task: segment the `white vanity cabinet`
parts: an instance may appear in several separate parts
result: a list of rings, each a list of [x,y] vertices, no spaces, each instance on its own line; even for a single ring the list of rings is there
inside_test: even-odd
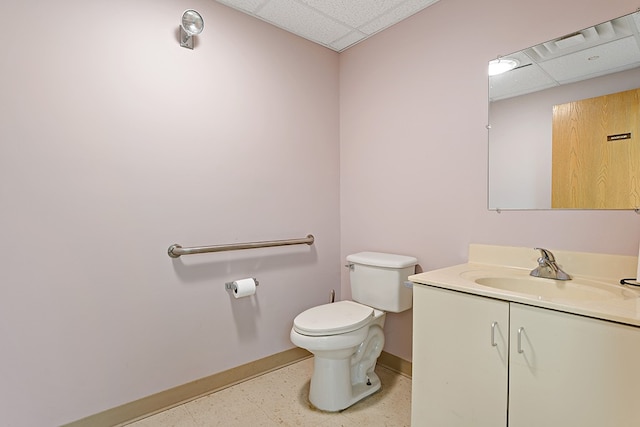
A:
[[[537,427],[571,426],[590,427],[640,427],[640,328],[537,307],[423,285],[415,285],[414,293],[412,426]]]
[[[640,328],[516,303],[510,303],[510,325],[509,426],[520,427],[548,426],[613,427],[640,427]]]
[[[506,426],[508,378],[509,303],[502,301],[420,285],[414,285],[413,317],[412,426],[459,427]]]

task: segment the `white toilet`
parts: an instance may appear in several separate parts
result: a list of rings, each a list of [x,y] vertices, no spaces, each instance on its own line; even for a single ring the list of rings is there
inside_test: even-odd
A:
[[[374,372],[376,361],[384,346],[383,328],[385,319],[385,311],[401,312],[412,308],[412,289],[404,284],[408,276],[414,273],[417,259],[413,257],[373,252],[363,252],[347,256],[353,301],[343,301],[317,306],[304,311],[296,317],[290,335],[292,343],[314,354],[314,369],[310,383],[309,400],[316,408],[326,411],[340,411],[380,389],[380,380]]]

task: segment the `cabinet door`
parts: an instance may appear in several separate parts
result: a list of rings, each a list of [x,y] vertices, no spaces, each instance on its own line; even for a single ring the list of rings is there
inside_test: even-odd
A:
[[[511,336],[509,394],[509,425],[514,427],[567,426],[594,427],[612,426],[619,427],[636,427],[640,425],[640,329],[634,327],[512,303],[511,308]]]
[[[489,427],[506,426],[507,393],[509,304],[505,302],[421,285],[414,285],[412,408],[412,426],[465,427]]]

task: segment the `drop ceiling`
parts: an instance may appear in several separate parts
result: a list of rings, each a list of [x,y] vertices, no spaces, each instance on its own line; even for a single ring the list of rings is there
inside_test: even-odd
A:
[[[490,100],[495,101],[604,75],[640,67],[640,12],[636,12],[532,47],[502,57],[516,60],[520,65],[512,71],[490,77]]]
[[[262,20],[335,51],[340,52],[420,11],[439,0],[216,0],[221,3]]]

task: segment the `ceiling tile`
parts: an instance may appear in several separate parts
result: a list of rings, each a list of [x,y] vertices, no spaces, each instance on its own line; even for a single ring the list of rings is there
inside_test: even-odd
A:
[[[262,5],[269,0],[217,0],[218,2],[239,10],[247,12],[253,13]]]
[[[565,83],[571,82],[593,77],[607,73],[632,68],[640,64],[640,50],[634,36],[621,39],[547,61],[539,63],[541,67],[558,82]],[[588,58],[598,58],[591,60]]]
[[[640,31],[640,14],[637,13],[632,15],[632,23],[636,24],[635,25],[635,29],[638,31]]]
[[[257,16],[272,23],[277,26],[308,39],[328,46],[332,42],[348,34],[352,29],[341,24],[311,8],[303,4],[293,0],[271,0],[257,12]]]
[[[375,33],[400,21],[434,3],[439,0],[216,0],[221,3],[270,23],[276,26],[334,50],[340,52]]]
[[[397,6],[405,0],[300,0],[304,3],[352,27],[356,28],[367,23]]]
[[[345,49],[362,40],[367,37],[367,35],[358,31],[353,31],[345,36],[331,43],[330,46],[333,49],[337,51],[341,51]]]
[[[439,0],[410,0],[403,3],[397,7],[389,11],[389,12],[358,28],[361,31],[367,34],[371,35],[396,23],[416,13],[430,5],[438,1]]]
[[[539,67],[533,63],[522,53],[509,55],[507,57],[516,59],[520,62],[521,67],[505,73],[489,77],[490,93],[490,100],[493,101],[537,91],[559,85]]]

